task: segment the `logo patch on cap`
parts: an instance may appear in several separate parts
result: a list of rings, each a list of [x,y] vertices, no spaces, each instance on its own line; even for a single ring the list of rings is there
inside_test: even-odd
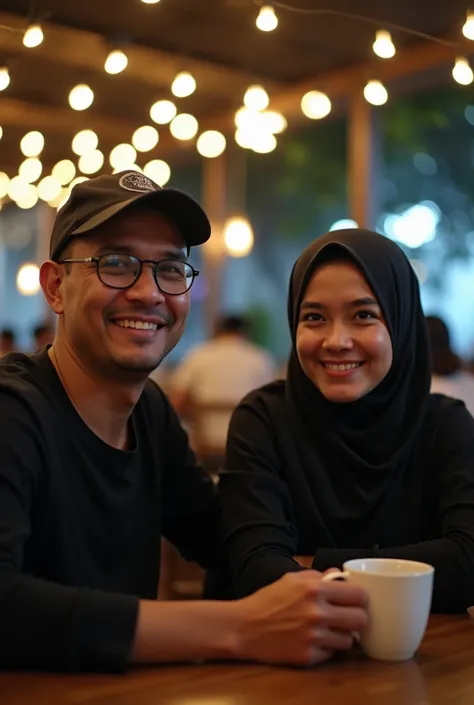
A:
[[[119,185],[126,190],[138,192],[147,192],[159,190],[160,187],[147,177],[137,172],[129,172],[120,177]]]

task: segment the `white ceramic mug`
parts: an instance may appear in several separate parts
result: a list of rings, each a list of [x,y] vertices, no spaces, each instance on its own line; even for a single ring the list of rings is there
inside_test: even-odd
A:
[[[327,573],[323,578],[324,582],[343,578],[351,584],[365,588],[369,597],[369,623],[360,635],[361,646],[369,657],[385,661],[400,661],[410,659],[419,647],[426,628],[430,612],[433,586],[434,568],[428,564],[406,560],[378,558],[349,560],[343,565],[344,571]]]

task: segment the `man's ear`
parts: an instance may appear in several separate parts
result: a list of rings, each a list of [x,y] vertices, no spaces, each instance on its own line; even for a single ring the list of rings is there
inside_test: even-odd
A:
[[[62,295],[62,282],[65,275],[64,266],[47,259],[41,266],[40,271],[40,283],[47,301],[54,313],[58,314],[62,314],[64,310]]]

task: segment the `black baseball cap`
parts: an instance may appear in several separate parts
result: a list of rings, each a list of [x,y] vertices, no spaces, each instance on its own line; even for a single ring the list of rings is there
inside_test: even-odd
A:
[[[75,236],[85,234],[108,220],[128,206],[138,203],[162,213],[175,223],[183,236],[188,247],[200,245],[207,241],[211,234],[211,226],[208,218],[201,206],[191,197],[185,193],[174,189],[161,187],[148,177],[136,171],[126,171],[115,174],[99,176],[80,183],[74,186],[68,199],[58,212],[54,223],[50,241],[50,259],[56,260],[63,249]]]

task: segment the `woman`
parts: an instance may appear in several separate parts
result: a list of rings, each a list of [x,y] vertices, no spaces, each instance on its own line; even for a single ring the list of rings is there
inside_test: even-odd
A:
[[[437,316],[427,316],[427,321],[432,363],[432,371],[431,392],[444,394],[462,400],[470,413],[474,416],[474,375],[462,369],[462,362],[451,347],[449,330],[445,322]]]
[[[474,603],[474,421],[461,402],[431,394],[428,340],[416,276],[403,252],[390,240],[366,229],[330,232],[310,245],[297,260],[291,276],[288,310],[293,346],[286,381],[275,382],[247,395],[234,413],[229,432],[225,468],[221,480],[226,552],[229,557],[238,596],[248,594],[288,572],[302,570],[294,555],[312,556],[312,567],[320,571],[340,566],[350,558],[373,556],[413,559],[435,566],[434,611],[460,611]]]

